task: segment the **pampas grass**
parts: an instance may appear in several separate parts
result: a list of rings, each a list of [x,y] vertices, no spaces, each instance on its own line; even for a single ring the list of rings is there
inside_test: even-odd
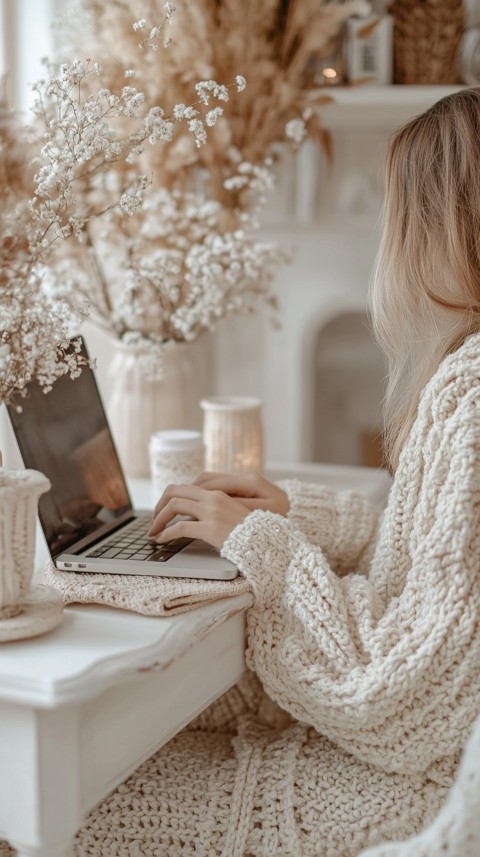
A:
[[[240,95],[232,95],[228,111],[209,135],[209,145],[197,150],[191,139],[180,133],[173,145],[158,152],[148,152],[149,166],[155,185],[171,188],[201,183],[206,194],[229,206],[246,208],[250,203],[248,195],[226,191],[224,180],[235,173],[238,163],[263,164],[266,158],[278,155],[279,145],[286,140],[284,127],[291,118],[306,118],[307,134],[317,136],[326,148],[328,141],[317,112],[312,110],[312,94],[307,71],[313,58],[328,54],[345,19],[355,12],[365,12],[364,0],[345,2],[318,0],[190,0],[178,0],[168,29],[173,41],[168,49],[151,50],[146,42],[139,46],[139,33],[133,29],[132,22],[144,18],[148,28],[163,25],[165,16],[165,0],[84,0],[83,6],[90,20],[89,51],[102,63],[105,82],[112,89],[121,85],[126,67],[136,71],[135,85],[144,92],[149,103],[163,103],[167,108],[177,103],[191,104],[194,83],[199,79],[231,80],[234,75],[245,75],[248,89]]]

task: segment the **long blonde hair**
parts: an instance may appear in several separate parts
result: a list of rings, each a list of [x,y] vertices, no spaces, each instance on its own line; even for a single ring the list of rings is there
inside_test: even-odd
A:
[[[480,329],[480,87],[459,91],[440,100],[424,113],[401,127],[391,139],[386,162],[386,194],[383,213],[383,230],[372,283],[371,302],[374,333],[388,360],[389,372],[385,406],[385,447],[388,465],[395,470],[401,448],[415,418],[421,391],[444,357],[460,345],[468,335]]]

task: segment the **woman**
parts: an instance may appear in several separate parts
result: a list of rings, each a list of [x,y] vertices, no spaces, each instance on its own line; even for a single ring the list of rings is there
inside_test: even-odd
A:
[[[78,855],[207,855],[211,857],[352,857],[368,846],[420,832],[438,812],[453,781],[462,750],[480,705],[480,88],[449,95],[394,134],[387,159],[384,225],[373,290],[373,316],[376,333],[389,358],[387,452],[395,477],[385,514],[358,496],[293,481],[278,487],[258,478],[207,474],[195,485],[170,487],[158,503],[150,532],[161,542],[177,536],[206,539],[239,567],[252,586],[255,600],[248,616],[248,676],[144,766],[94,812],[78,836]],[[164,528],[177,513],[192,517]]]

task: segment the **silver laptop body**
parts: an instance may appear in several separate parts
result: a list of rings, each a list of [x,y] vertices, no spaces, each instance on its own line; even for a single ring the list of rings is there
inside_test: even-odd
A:
[[[84,367],[80,376],[73,380],[65,376],[56,381],[51,391],[46,396],[35,381],[29,387],[27,397],[9,406],[8,412],[25,467],[39,470],[51,480],[52,489],[39,500],[39,516],[50,554],[57,568],[72,571],[227,580],[235,578],[238,573],[236,567],[204,542],[181,539],[160,546],[146,537],[151,518],[151,511],[133,509],[126,483],[93,372],[89,367]],[[88,356],[83,343],[83,353]]]

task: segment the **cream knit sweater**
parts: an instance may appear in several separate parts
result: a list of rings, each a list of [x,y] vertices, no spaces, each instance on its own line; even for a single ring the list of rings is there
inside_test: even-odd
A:
[[[436,816],[453,781],[460,755],[480,707],[480,335],[474,335],[442,364],[422,395],[418,416],[404,448],[384,515],[359,496],[290,481],[286,486],[292,504],[288,519],[263,511],[252,512],[231,534],[221,553],[238,565],[254,590],[255,602],[248,615],[248,676],[136,772],[91,814],[76,841],[77,857],[135,857],[148,854],[157,857],[352,857],[367,847],[419,833]],[[421,854],[441,855],[438,843]],[[444,857],[463,857],[447,845]]]

